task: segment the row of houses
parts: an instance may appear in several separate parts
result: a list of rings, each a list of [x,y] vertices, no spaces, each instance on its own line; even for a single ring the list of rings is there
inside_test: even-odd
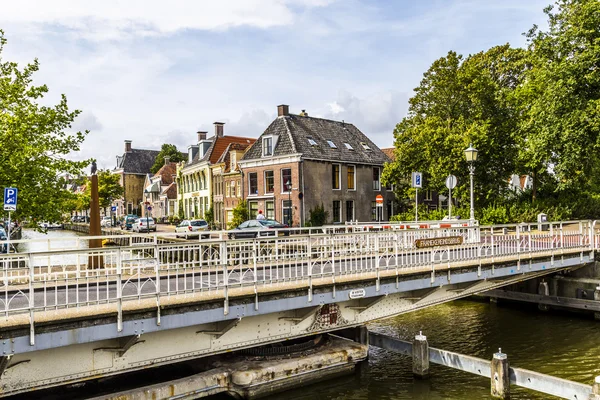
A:
[[[116,201],[117,215],[148,213],[160,220],[177,214],[187,219],[204,217],[212,209],[215,226],[225,228],[233,217],[233,210],[242,200],[246,200],[250,218],[254,218],[260,209],[269,218],[295,226],[305,226],[312,210],[321,205],[327,211],[330,223],[341,223],[349,221],[386,221],[395,213],[392,187],[382,185],[381,176],[385,162],[391,161],[389,149],[381,149],[353,124],[309,116],[305,110],[298,114],[289,113],[289,105],[278,105],[276,117],[258,138],[225,135],[225,123],[214,122],[214,134],[209,137],[206,131],[197,132],[194,142],[187,148],[186,161],[177,164],[165,158],[163,167],[153,176],[149,171],[159,151],[134,149],[130,140],[125,140],[125,150],[122,156],[118,156],[114,173],[120,174],[124,192],[123,198]]]

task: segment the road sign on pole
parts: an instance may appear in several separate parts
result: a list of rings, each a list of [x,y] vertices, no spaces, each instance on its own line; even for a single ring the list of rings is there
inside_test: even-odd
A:
[[[451,193],[453,188],[454,189],[455,188],[457,184],[457,180],[456,176],[452,175],[449,175],[446,179],[446,186],[449,190],[448,211],[449,209],[449,218],[453,217],[452,216],[451,207],[452,209],[452,198]]]
[[[413,172],[412,175],[412,185],[415,189],[415,221],[418,221],[418,189],[423,187],[422,186],[422,173],[420,172]]]
[[[18,190],[17,188],[8,187],[4,189],[4,211],[16,211]]]

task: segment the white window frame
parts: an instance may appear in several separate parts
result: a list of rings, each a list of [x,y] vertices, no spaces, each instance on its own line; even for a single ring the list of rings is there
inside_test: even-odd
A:
[[[431,189],[427,189],[426,191],[425,189],[425,196],[424,200],[427,201],[431,201],[433,200],[432,191]]]
[[[318,144],[312,137],[308,137],[307,139],[310,145],[313,146],[317,146]]]
[[[264,191],[265,195],[270,194],[274,194],[275,192],[275,185],[274,170],[265,170],[263,174],[264,184]],[[273,189],[272,191],[268,191],[267,188],[267,179],[266,174],[267,172],[271,172],[272,173],[273,181]]]
[[[346,206],[346,216],[347,218],[347,209],[348,211],[347,203],[352,203],[352,216],[351,221],[354,221],[355,219],[355,211],[356,213],[355,206],[355,201],[353,200],[346,200],[345,204]],[[346,220],[346,218],[344,219]]]
[[[284,170],[290,170],[290,180],[292,188],[293,188],[293,181],[292,168],[282,168],[280,171],[281,195],[282,194],[287,194],[291,192],[291,190],[289,191],[286,190],[287,187],[284,181],[283,169]]]
[[[343,208],[342,207],[342,201],[340,200],[333,200],[332,203],[332,222],[335,223],[341,223],[343,218],[342,217]],[[335,214],[334,211],[335,208],[334,205],[337,202],[339,205],[339,217],[337,221],[333,219]]]
[[[333,178],[333,172],[334,166],[338,166],[338,179],[339,187],[337,188],[333,188],[333,181],[332,184],[332,190],[341,190],[342,188],[342,183],[341,179],[342,175],[341,173],[342,169],[342,165],[337,163],[332,163],[332,175],[331,175]]]
[[[273,145],[274,143],[273,136],[266,136],[262,138],[262,156],[264,157],[273,156],[274,151],[274,147]],[[270,141],[270,153],[267,154],[265,151],[265,144],[269,142],[267,141]]]
[[[373,180],[373,190],[376,191],[381,191],[381,168],[379,167],[373,167],[373,172],[376,168],[379,171],[378,176],[379,177],[378,181]],[[375,182],[378,182],[378,188],[375,188],[374,185]]]
[[[345,147],[349,150],[354,150],[354,148],[348,143],[344,142]]]
[[[337,147],[333,141],[331,140],[327,140],[328,145],[332,148],[337,148]]]
[[[357,170],[356,165],[347,165],[347,176],[348,174],[348,167],[353,167],[354,169],[354,188],[352,189],[349,188],[346,190],[351,191],[356,191],[357,183]]]
[[[365,150],[371,150],[371,149],[368,145],[367,143],[363,142],[360,143]]]
[[[257,196],[258,194],[258,186],[259,188],[258,181],[258,173],[255,171],[248,173],[248,196]],[[256,185],[257,193],[251,193],[252,186],[251,185],[251,174],[256,174]]]

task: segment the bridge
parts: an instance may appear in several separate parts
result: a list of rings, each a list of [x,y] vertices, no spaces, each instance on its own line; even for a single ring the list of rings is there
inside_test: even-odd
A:
[[[577,268],[593,261],[600,238],[595,221],[566,221],[546,224],[541,231],[537,224],[504,225],[480,227],[466,224],[401,224],[338,226],[313,229],[290,229],[284,235],[230,240],[225,232],[211,232],[210,239],[180,240],[168,235],[132,235],[18,242],[21,253],[0,254],[0,396],[68,384],[191,359],[364,325],[368,322],[421,309],[562,270]],[[90,239],[105,239],[106,247],[88,249]]]

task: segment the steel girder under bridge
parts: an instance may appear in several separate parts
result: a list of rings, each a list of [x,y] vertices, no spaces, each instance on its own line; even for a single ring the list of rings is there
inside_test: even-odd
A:
[[[1,321],[0,394],[11,394],[101,377],[354,326],[431,306],[524,280],[592,262],[598,239],[592,221],[558,223],[541,233],[523,225],[488,228],[432,229],[299,235],[261,240],[215,240],[179,243],[159,243],[155,238],[137,245],[97,249],[68,248],[35,253],[4,255],[0,259],[3,264],[0,309],[5,314]],[[460,237],[462,244],[417,249],[416,239]],[[88,269],[89,264],[100,257],[102,268]]]

